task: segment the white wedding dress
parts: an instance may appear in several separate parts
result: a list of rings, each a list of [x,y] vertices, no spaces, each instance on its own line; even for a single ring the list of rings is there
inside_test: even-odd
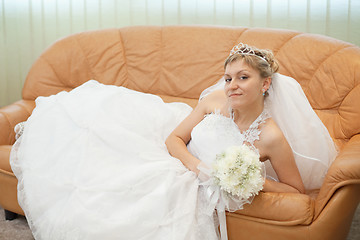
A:
[[[164,141],[171,132],[192,110],[188,105],[181,103],[165,103],[157,96],[138,92],[121,87],[105,85],[91,80],[69,92],[62,92],[49,97],[39,97],[36,101],[36,107],[27,121],[22,135],[15,144],[11,153],[11,166],[18,180],[18,197],[20,205],[24,211],[34,236],[36,240],[71,239],[100,239],[173,240],[218,239],[216,214],[208,214],[206,199],[201,194],[201,186],[196,174],[186,169],[179,160],[169,155]],[[207,164],[211,164],[217,154],[230,145],[241,144],[249,138],[240,133],[231,119],[216,113],[207,115],[194,129],[188,149]],[[266,114],[261,114],[247,133],[254,142],[259,135],[258,124],[266,120]]]
[[[121,87],[103,85],[95,81],[90,81],[68,93],[64,92],[48,97],[41,97],[36,100],[36,107],[26,123],[23,134],[14,146],[11,155],[11,165],[19,181],[18,188],[18,199],[25,213],[35,239],[51,240],[56,239],[95,239],[120,239],[129,240],[133,239],[166,240],[217,239],[214,219],[197,211],[201,207],[198,203],[198,182],[196,174],[187,170],[179,160],[169,155],[164,141],[171,132],[192,110],[188,105],[181,103],[165,103],[157,96],[134,91]]]

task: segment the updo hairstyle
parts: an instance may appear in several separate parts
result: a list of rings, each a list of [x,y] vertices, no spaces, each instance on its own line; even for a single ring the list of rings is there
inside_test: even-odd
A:
[[[279,65],[273,54],[271,50],[261,49],[241,43],[240,43],[232,49],[230,54],[225,61],[224,66],[224,70],[227,65],[233,62],[237,61],[241,59],[245,61],[248,65],[254,69],[259,71],[262,78],[272,77],[272,75],[278,71]]]

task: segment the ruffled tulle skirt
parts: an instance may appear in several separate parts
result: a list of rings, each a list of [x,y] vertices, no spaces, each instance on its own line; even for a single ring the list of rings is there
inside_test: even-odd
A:
[[[134,91],[121,87],[103,85],[93,80],[69,92],[64,92],[48,97],[39,97],[36,101],[36,107],[26,123],[23,134],[14,146],[11,155],[11,166],[19,181],[18,188],[18,196],[19,202],[25,213],[35,238],[48,240],[55,239],[149,239],[153,240],[166,239],[217,239],[216,230],[212,217],[202,215],[199,211],[202,207],[198,200],[198,181],[194,173],[187,170],[179,160],[170,156],[164,143],[166,138],[177,125],[190,113],[191,109],[188,105],[180,103],[164,103],[159,97]]]

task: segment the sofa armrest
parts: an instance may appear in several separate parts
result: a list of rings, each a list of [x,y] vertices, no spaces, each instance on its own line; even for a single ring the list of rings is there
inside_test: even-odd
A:
[[[20,100],[12,104],[1,108],[0,109],[0,145],[12,145],[15,141],[15,137],[14,128],[18,122],[26,121],[31,114],[35,106],[35,102],[31,100]]]
[[[350,139],[339,153],[335,160],[330,167],[315,202],[315,213],[314,218],[316,219],[322,211],[336,190],[346,185],[355,184],[360,184],[360,134],[357,134]]]

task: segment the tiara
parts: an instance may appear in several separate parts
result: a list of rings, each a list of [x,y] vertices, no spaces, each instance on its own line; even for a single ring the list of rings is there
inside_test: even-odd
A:
[[[252,55],[260,58],[267,62],[268,62],[265,57],[257,55],[253,48],[250,47],[246,44],[240,43],[236,45],[235,45],[230,52],[229,56],[231,56],[235,54],[250,55]]]

